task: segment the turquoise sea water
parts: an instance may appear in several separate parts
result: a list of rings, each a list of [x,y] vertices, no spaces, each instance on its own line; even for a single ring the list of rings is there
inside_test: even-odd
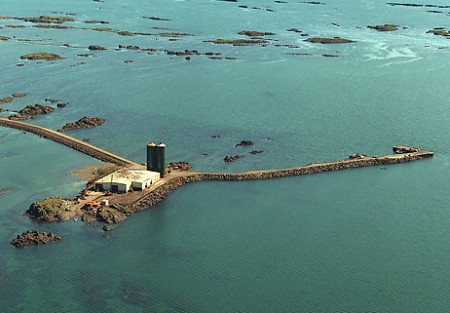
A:
[[[23,1],[1,0],[0,15],[6,17],[61,15],[73,17],[72,29],[35,28],[32,23],[10,19],[0,19],[0,35],[12,38],[0,43],[0,99],[18,91],[29,94],[1,107],[16,110],[33,103],[46,104],[44,98],[59,99],[69,105],[30,122],[56,129],[85,115],[107,118],[101,127],[69,132],[76,138],[90,138],[92,143],[143,163],[147,141],[164,140],[168,145],[168,161],[190,161],[196,170],[229,171],[291,167],[313,162],[342,159],[355,152],[377,155],[388,154],[393,144],[405,144],[430,149],[436,152],[434,159],[383,168],[370,168],[269,181],[233,183],[202,183],[184,186],[154,208],[135,214],[105,237],[102,229],[79,222],[37,225],[23,214],[31,202],[55,195],[73,197],[86,183],[69,175],[73,169],[99,161],[38,137],[10,129],[0,129],[0,188],[11,187],[13,191],[0,197],[0,303],[2,312],[448,312],[450,305],[450,224],[449,195],[450,151],[447,138],[450,132],[448,104],[449,40],[425,32],[435,27],[449,27],[449,8],[392,6],[376,1],[327,1],[317,5],[288,0],[284,3],[264,1],[116,1]],[[8,241],[29,228],[55,232],[63,236],[61,243],[16,250]],[[203,41],[218,39],[249,39],[236,33],[243,30],[273,32],[267,47],[219,45]],[[192,34],[174,41],[162,36],[125,36],[81,28],[109,27],[113,30],[148,33],[174,32]],[[65,59],[52,62],[22,61],[20,55],[41,51],[61,54]],[[222,60],[213,60],[205,56],[169,56],[162,50],[187,50],[221,53]],[[355,44],[323,45],[302,41],[308,37],[337,37],[355,40]],[[397,32],[378,32],[365,26],[390,23],[400,25]],[[119,44],[158,49],[154,54],[118,48]],[[224,155],[241,154],[247,156],[229,165],[223,162]],[[248,149],[233,146],[245,138],[256,143]],[[106,51],[88,51],[88,45],[106,46]],[[96,19],[110,24],[87,24],[83,21]],[[286,30],[296,27],[308,36]],[[252,150],[265,150],[261,155],[247,154]],[[439,0],[422,4],[447,5]],[[160,17],[169,21],[147,19],[142,17]],[[22,25],[26,28],[12,28],[7,25]]]

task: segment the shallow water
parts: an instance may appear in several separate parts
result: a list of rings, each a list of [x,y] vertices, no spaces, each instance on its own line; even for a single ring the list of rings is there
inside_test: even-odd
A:
[[[253,1],[228,2],[216,1],[112,1],[70,4],[65,1],[1,1],[1,16],[15,17],[74,14],[75,22],[63,24],[76,28],[63,30],[36,28],[29,22],[0,19],[0,35],[13,38],[2,42],[0,98],[19,91],[29,94],[1,107],[16,110],[51,97],[68,103],[66,107],[30,122],[56,129],[83,116],[99,116],[108,120],[100,127],[67,133],[140,162],[145,162],[145,144],[151,140],[167,142],[169,161],[190,161],[196,170],[233,171],[299,166],[311,162],[342,159],[355,152],[377,155],[389,154],[392,145],[405,144],[433,150],[436,157],[421,162],[259,182],[224,183],[200,183],[182,187],[154,208],[135,214],[105,237],[102,229],[76,222],[37,225],[23,214],[31,202],[51,196],[75,196],[85,183],[69,175],[72,169],[98,161],[31,134],[4,128],[0,130],[0,188],[11,187],[14,191],[0,197],[0,303],[4,312],[439,312],[448,310],[450,217],[447,192],[450,150],[445,139],[449,132],[447,39],[426,33],[430,28],[447,26],[449,9],[392,6],[373,1],[328,1],[320,5],[288,1],[284,3]],[[15,250],[8,242],[21,232],[31,228],[62,234],[61,243]],[[204,42],[218,38],[238,39],[240,30],[275,32],[268,46],[235,47]],[[85,29],[97,27],[148,33],[173,32],[193,34],[174,41],[158,36],[127,36]],[[327,45],[309,43],[288,28],[297,28],[313,37],[342,37],[357,41],[351,44]],[[62,54],[66,59],[53,62],[22,61],[20,55],[40,51]],[[163,50],[185,51],[216,52],[235,59],[210,60],[207,56],[168,56]],[[401,25],[397,32],[378,32],[365,26],[389,23]],[[158,49],[157,53],[118,49],[119,44]],[[222,157],[232,154],[246,155],[234,163],[225,165]],[[235,147],[243,138],[256,142],[252,147]],[[88,45],[103,45],[107,51],[88,51]],[[83,23],[93,19],[108,21],[106,25]],[[142,17],[163,17],[170,21],[157,21]],[[261,155],[247,154],[252,150],[265,150]],[[3,27],[19,23],[27,28]],[[93,53],[92,57],[79,57],[84,53]]]

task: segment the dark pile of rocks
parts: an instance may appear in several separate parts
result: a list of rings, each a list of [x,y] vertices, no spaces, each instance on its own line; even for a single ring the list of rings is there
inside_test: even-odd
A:
[[[351,40],[338,37],[329,38],[325,38],[313,37],[315,38],[310,38],[306,40],[305,41],[313,43],[328,44],[335,44],[352,43],[355,41]]]
[[[363,159],[367,157],[367,155],[360,153],[355,153],[351,155],[350,154],[349,159]]]
[[[11,244],[17,247],[22,247],[30,245],[46,244],[50,242],[57,241],[61,240],[61,236],[58,235],[50,232],[40,232],[36,230],[32,230],[34,231],[27,231],[21,234],[22,235],[17,235],[17,237],[11,241]]]
[[[249,140],[242,140],[241,142],[235,145],[236,147],[241,146],[250,146],[254,144],[255,143]]]
[[[87,128],[98,126],[104,123],[106,120],[101,118],[95,117],[86,117],[86,116],[82,118],[75,122],[71,122],[67,123],[60,129],[57,130],[61,132],[74,129]]]
[[[241,155],[233,155],[229,156],[225,156],[224,161],[226,163],[230,163],[235,161],[240,158],[242,158],[245,156]]]
[[[36,115],[44,114],[48,114],[54,111],[54,108],[50,107],[51,106],[46,106],[39,104],[32,104],[34,105],[29,105],[24,108],[20,110],[15,114],[9,117],[9,119],[14,120],[32,119],[36,117]]]
[[[192,171],[192,165],[187,162],[172,162],[167,165],[167,170],[170,171],[174,170],[183,171]]]
[[[12,191],[12,188],[6,187],[8,188],[0,188],[0,196],[2,196]]]
[[[98,50],[96,51],[101,50],[107,50],[106,48],[98,45],[91,45],[87,48],[90,50],[95,50],[93,51]]]
[[[29,105],[19,111],[18,113],[26,115],[31,115],[46,114],[50,113],[54,111],[54,108],[53,108],[49,106],[45,106],[40,104],[32,104],[34,105]]]

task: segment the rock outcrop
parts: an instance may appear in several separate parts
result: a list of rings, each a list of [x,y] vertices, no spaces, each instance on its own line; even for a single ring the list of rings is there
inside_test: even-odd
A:
[[[90,50],[95,50],[93,51],[98,50],[107,50],[106,48],[98,45],[91,45],[87,48]]]
[[[18,93],[16,92],[12,94],[12,97],[17,98],[19,98],[27,96],[27,94],[25,93]]]
[[[14,99],[13,97],[8,97],[10,96],[2,98],[0,100],[0,104],[4,104],[12,102]]]
[[[40,232],[36,230],[32,230],[34,231],[29,231],[25,232],[20,235],[17,235],[17,237],[11,241],[11,244],[17,247],[23,247],[31,245],[46,244],[54,241],[58,241],[61,240],[61,236],[58,235],[50,232]]]
[[[251,37],[257,37],[266,36],[275,35],[274,33],[270,32],[264,32],[254,31],[244,30],[237,33],[240,35],[245,35]]]
[[[0,197],[3,196],[12,191],[12,188],[8,188],[8,187],[6,188],[0,188]]]
[[[38,104],[32,104],[34,105],[29,105],[17,112],[24,115],[30,115],[46,114],[50,113],[54,111],[54,108],[50,107],[51,106],[46,106]]]
[[[73,209],[75,202],[74,200],[57,197],[53,197],[38,201],[33,203],[26,212],[27,215],[40,221],[49,222],[61,221],[65,221],[76,216],[78,214]]]
[[[398,25],[388,24],[383,24],[385,25],[367,26],[368,28],[383,32],[390,31],[394,31],[398,30]]]
[[[176,170],[181,171],[192,171],[192,165],[187,162],[171,162],[166,167],[168,171]]]
[[[225,156],[224,161],[226,163],[231,163],[235,161],[240,158],[242,158],[245,156],[241,155],[233,155],[229,156]]]
[[[306,39],[305,41],[313,43],[328,44],[336,44],[351,43],[355,42],[353,40],[345,39],[340,37],[326,38],[313,37],[313,38]]]
[[[93,127],[98,126],[104,123],[106,120],[101,118],[95,117],[86,117],[86,116],[82,118],[75,122],[71,122],[67,123],[60,129],[57,131],[61,131],[61,132],[74,129],[89,128]]]
[[[123,212],[122,212],[120,207],[116,207],[113,206],[109,207],[103,207],[99,208],[97,212],[96,219],[101,222],[104,222],[109,224],[114,223],[119,223],[127,218],[127,214]]]
[[[54,108],[53,108],[49,106],[45,106],[38,104],[32,104],[34,105],[29,105],[22,109],[16,112],[18,113],[9,117],[9,119],[14,120],[16,120],[31,119],[36,117],[36,115],[44,114],[48,114],[54,111]]]
[[[254,144],[255,143],[249,140],[242,140],[241,142],[235,145],[236,147],[241,146],[250,146]]]
[[[65,58],[60,55],[51,53],[43,52],[37,52],[39,53],[34,53],[23,55],[19,58],[21,59],[32,60],[42,60],[51,61]]]
[[[216,44],[229,44],[235,46],[240,46],[259,45],[267,45],[268,41],[260,39],[233,39],[235,40],[229,39],[217,39],[213,40],[209,40],[204,42],[210,42]]]

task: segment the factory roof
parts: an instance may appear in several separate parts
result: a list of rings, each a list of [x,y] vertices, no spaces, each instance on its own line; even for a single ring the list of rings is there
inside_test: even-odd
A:
[[[104,177],[98,180],[97,179],[97,183],[108,183],[112,181],[116,183],[128,183],[132,181],[138,182],[142,181],[160,174],[157,172],[148,171],[144,170],[119,170]]]

